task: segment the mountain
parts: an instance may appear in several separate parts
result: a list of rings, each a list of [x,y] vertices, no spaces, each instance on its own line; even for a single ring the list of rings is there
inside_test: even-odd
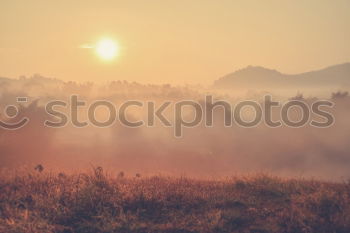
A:
[[[251,89],[259,89],[263,88],[267,89],[276,88],[317,88],[332,87],[339,88],[350,87],[350,62],[342,64],[331,66],[324,69],[313,71],[297,74],[284,74],[278,71],[258,66],[249,66],[245,68],[226,75],[220,78],[214,82],[214,87],[228,89],[242,88]]]

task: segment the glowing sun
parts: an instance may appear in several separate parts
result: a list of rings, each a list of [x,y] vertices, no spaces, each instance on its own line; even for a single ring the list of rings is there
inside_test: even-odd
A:
[[[119,55],[119,47],[116,41],[112,41],[114,40],[107,38],[106,38],[99,40],[95,47],[95,50],[97,54],[101,59],[109,61],[110,60],[112,60]]]

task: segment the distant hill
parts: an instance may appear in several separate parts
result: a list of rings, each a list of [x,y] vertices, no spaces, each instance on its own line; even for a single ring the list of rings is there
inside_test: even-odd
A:
[[[350,87],[350,62],[342,64],[331,66],[324,69],[298,74],[284,74],[278,71],[258,66],[249,66],[245,68],[226,75],[220,78],[214,82],[214,87],[219,88],[233,89],[238,88],[257,89],[264,88],[268,89],[275,88],[309,88],[340,87],[338,88]]]

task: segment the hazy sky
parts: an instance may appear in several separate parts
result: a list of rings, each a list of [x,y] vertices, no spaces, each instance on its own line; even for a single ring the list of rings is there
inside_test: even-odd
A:
[[[309,0],[305,1],[259,0],[166,0],[112,1],[62,0],[58,1],[38,0],[0,0],[0,76],[16,78],[21,75],[29,76],[36,73],[65,80],[104,82],[110,80],[117,79],[147,83],[209,83],[225,74],[248,65],[259,65],[280,70],[287,73],[297,73],[321,68],[326,66],[350,61],[350,0]],[[109,37],[117,41],[121,47],[120,56],[112,62],[101,61],[91,49],[78,48],[83,44],[93,44],[102,37]]]

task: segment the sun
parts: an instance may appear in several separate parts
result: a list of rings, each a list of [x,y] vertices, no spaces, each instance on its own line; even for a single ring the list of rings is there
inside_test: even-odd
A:
[[[112,60],[119,55],[119,47],[116,41],[113,40],[108,38],[104,38],[99,41],[98,42],[95,47],[95,50],[98,56],[102,59],[108,61]]]

